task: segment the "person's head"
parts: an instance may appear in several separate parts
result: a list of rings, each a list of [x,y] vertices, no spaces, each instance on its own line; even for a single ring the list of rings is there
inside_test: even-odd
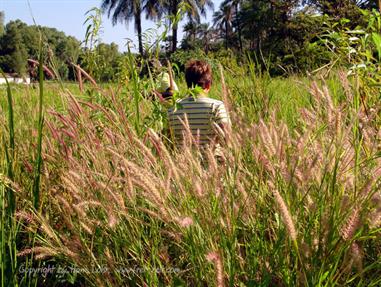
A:
[[[205,91],[209,91],[210,88],[212,83],[212,73],[210,65],[205,61],[197,60],[191,60],[186,64],[185,73],[185,77],[188,88],[192,88],[193,87],[198,86],[205,90]]]

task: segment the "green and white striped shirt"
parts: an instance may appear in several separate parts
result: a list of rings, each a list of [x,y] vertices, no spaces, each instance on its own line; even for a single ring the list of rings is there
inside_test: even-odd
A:
[[[171,132],[174,138],[175,142],[182,142],[186,129],[184,125],[187,119],[191,133],[195,140],[201,145],[205,145],[216,139],[217,134],[215,125],[223,125],[230,124],[229,116],[228,115],[223,102],[218,100],[217,100],[200,95],[196,98],[191,96],[178,101],[176,107],[171,108],[168,110],[169,124]]]

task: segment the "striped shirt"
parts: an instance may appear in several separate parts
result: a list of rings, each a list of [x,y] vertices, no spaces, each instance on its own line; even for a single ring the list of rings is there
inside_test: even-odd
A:
[[[177,101],[176,107],[170,108],[168,111],[169,124],[172,136],[176,142],[182,142],[186,129],[185,122],[188,121],[189,127],[193,138],[201,145],[206,145],[217,138],[217,133],[215,125],[231,124],[230,123],[229,117],[222,101],[217,100],[203,96],[195,97],[190,96],[181,100]]]

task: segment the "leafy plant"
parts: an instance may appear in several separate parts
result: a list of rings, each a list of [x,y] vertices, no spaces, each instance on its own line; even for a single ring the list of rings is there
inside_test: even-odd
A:
[[[84,58],[85,64],[89,74],[98,79],[99,77],[99,73],[98,60],[99,56],[96,49],[100,42],[100,35],[102,31],[102,19],[101,17],[102,13],[100,9],[96,7],[94,7],[87,11],[85,15],[88,15],[83,25],[88,24],[86,30],[85,38],[84,42],[85,46]]]

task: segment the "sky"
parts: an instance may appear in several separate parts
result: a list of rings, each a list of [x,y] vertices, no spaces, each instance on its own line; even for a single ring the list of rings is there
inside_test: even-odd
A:
[[[33,25],[33,17],[38,25],[51,27],[64,32],[68,35],[74,36],[80,41],[84,40],[87,26],[83,24],[86,19],[85,13],[93,7],[100,7],[101,0],[8,0],[0,0],[0,11],[4,11],[5,15],[5,23],[14,20],[19,19],[29,25]],[[102,16],[102,28],[101,41],[105,43],[115,42],[119,47],[119,51],[125,51],[127,42],[126,38],[131,39],[137,47],[137,38],[132,21],[128,25],[119,23],[113,27],[111,21],[107,17],[107,13]],[[151,21],[145,20],[145,16],[143,16],[143,31],[156,27],[155,23]],[[201,22],[211,22],[213,11],[208,11],[207,19],[203,18]],[[213,1],[215,10],[218,8],[222,0]],[[182,40],[182,30],[180,29],[178,38]],[[185,20],[180,25],[181,28],[184,24]]]

